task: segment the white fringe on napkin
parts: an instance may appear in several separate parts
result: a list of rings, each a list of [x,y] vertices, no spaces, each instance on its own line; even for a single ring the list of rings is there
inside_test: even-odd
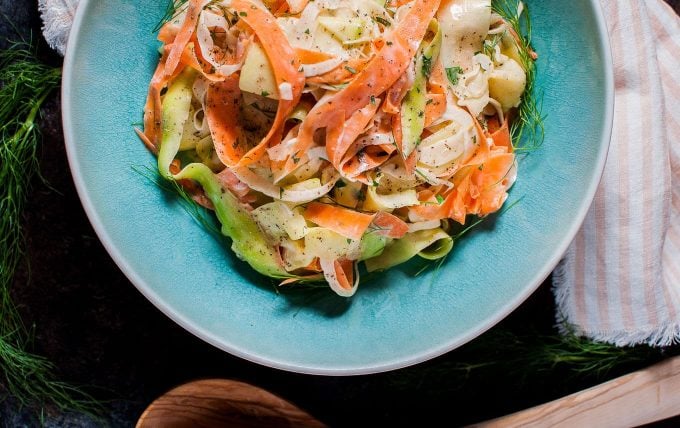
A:
[[[663,0],[601,0],[608,26],[614,59],[615,99],[614,129],[606,167],[596,196],[582,227],[553,276],[553,283],[558,309],[558,323],[563,330],[573,330],[592,339],[621,346],[645,343],[655,346],[666,346],[680,341],[680,72],[680,19]]]
[[[79,0],[39,0],[39,8],[43,22],[43,34],[49,45],[63,56],[65,53],[66,46],[70,29],[72,25],[75,13]]]

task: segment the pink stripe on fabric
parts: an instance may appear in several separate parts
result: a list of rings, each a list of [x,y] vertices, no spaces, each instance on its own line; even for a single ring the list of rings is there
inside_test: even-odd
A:
[[[660,150],[653,149],[642,154],[643,166],[642,172],[643,176],[642,187],[643,208],[652,212],[643,213],[642,230],[642,253],[643,265],[642,269],[646,310],[649,323],[653,325],[658,325],[661,306],[656,291],[660,270],[659,262],[660,257],[655,260],[652,252],[660,251],[663,245],[659,238],[666,232],[661,224],[665,216],[658,209],[664,209],[662,202],[660,207],[657,193],[655,189],[664,178],[655,176],[660,169],[665,175],[665,165],[656,165],[654,161],[654,154]],[[643,28],[643,17],[648,16],[645,2],[634,1],[637,8],[633,22],[634,34],[639,35],[635,38],[638,57],[636,61],[639,65],[641,101],[641,112],[651,112],[655,107],[650,100],[654,94],[651,77],[659,74],[657,70],[653,70],[654,61],[641,60],[654,46],[654,42],[651,38],[651,28]],[[663,143],[663,136],[659,135],[660,125],[652,122],[650,114],[641,114],[641,129],[642,133],[640,143],[646,146]],[[664,306],[669,305],[665,301]]]
[[[680,122],[677,121],[674,116],[668,115],[666,119],[668,126],[668,136],[671,142],[669,153],[671,164],[670,168],[672,177],[676,180],[676,186],[672,186],[672,191],[677,191],[677,188],[680,187]],[[680,207],[676,206],[674,210],[680,214]]]
[[[673,190],[672,188],[672,201],[673,207],[676,212],[680,212],[680,190],[674,188]]]
[[[665,90],[665,95],[670,96],[674,99],[680,99],[680,82],[668,78],[668,82],[664,82]],[[672,67],[670,67],[662,63],[660,65],[663,74],[673,75]],[[676,73],[680,72],[680,70],[673,71]],[[678,50],[678,54],[680,54],[680,50]]]
[[[667,270],[667,274],[673,276],[672,281],[676,281],[680,280],[680,267],[676,264],[676,260],[671,258],[667,251],[664,255],[664,265]]]
[[[588,318],[586,312],[585,279],[585,264],[586,260],[585,253],[585,241],[582,229],[577,234],[573,243],[574,245],[574,262],[573,269],[574,288],[575,320],[572,321],[581,326],[586,325]]]
[[[626,50],[625,41],[623,39],[624,33],[617,28],[621,22],[621,17],[618,0],[610,3],[614,24],[610,29],[614,56],[615,74],[615,87],[618,93],[628,86],[626,76],[626,63],[621,57]],[[628,260],[621,260],[619,285],[622,305],[622,320],[627,329],[634,327],[634,317],[632,309],[632,295],[629,265]],[[627,145],[621,139],[621,129],[627,125],[621,123],[619,118],[627,116],[628,107],[625,97],[618,96],[616,101],[615,124],[613,138],[614,143],[618,145],[619,165],[620,170],[625,171],[629,166]],[[629,230],[629,210],[625,198],[619,198],[618,211],[621,230],[618,253],[622,255],[628,254],[629,242],[628,228]],[[619,195],[629,195],[628,184],[625,174],[620,174],[618,181]]]
[[[678,250],[673,251],[668,251],[664,252],[663,258],[664,268],[664,274],[667,284],[677,284],[680,279],[680,267],[677,263],[677,260],[673,259],[670,253],[672,252],[676,255]],[[676,304],[680,305],[680,299],[677,292],[672,292],[677,290],[671,288],[672,296]]]
[[[667,240],[673,245],[675,250],[676,250],[676,254],[680,252],[680,230],[678,230],[678,227],[671,227],[667,236]],[[680,264],[677,258],[673,258],[673,265],[678,267],[680,270]]]
[[[680,126],[680,122],[676,121],[675,117],[669,116],[666,121],[675,128],[673,129],[669,128],[669,136],[671,140],[677,142],[671,145],[669,153],[671,161],[671,175],[677,179],[680,179],[680,146]]]
[[[664,2],[660,0],[650,1],[648,8],[652,24],[653,24],[658,35],[661,35],[659,42],[672,44],[673,49],[680,50],[680,40],[677,40],[678,34],[676,33],[673,39],[674,34],[669,31],[668,27],[674,27],[675,31],[679,31],[680,25],[678,22],[676,13]],[[659,3],[663,7],[659,8]]]
[[[594,198],[592,214],[594,217],[594,229],[593,234],[596,243],[595,247],[596,257],[595,256],[596,266],[595,281],[597,285],[597,300],[599,313],[600,329],[607,330],[611,329],[609,299],[609,295],[607,287],[607,247],[606,249],[607,240],[602,238],[606,229],[605,219],[607,211],[605,197],[606,190]]]
[[[650,4],[650,21],[654,28],[660,41],[657,48],[657,60],[659,67],[664,94],[664,120],[666,132],[666,140],[669,146],[667,155],[669,164],[668,173],[670,194],[669,218],[669,231],[673,229],[676,221],[676,226],[680,226],[679,218],[674,219],[673,211],[680,213],[680,199],[673,194],[674,184],[680,185],[680,162],[674,152],[678,145],[678,139],[680,135],[680,128],[675,127],[674,108],[680,101],[680,97],[674,95],[667,89],[671,83],[677,85],[676,74],[667,70],[668,62],[674,62],[676,69],[680,66],[680,62],[669,53],[669,45],[675,44],[670,35],[669,30],[659,19],[658,13],[669,13],[664,7],[666,3],[657,1]],[[677,322],[680,309],[680,299],[676,285],[680,283],[680,277],[671,275],[669,269],[680,269],[680,260],[670,263],[666,261],[669,257],[669,250],[665,242],[662,248],[662,285],[665,295],[669,296],[672,302],[669,306],[669,316],[673,322]],[[675,24],[676,37],[680,36],[680,25],[677,25],[677,20],[671,20]],[[676,253],[676,259],[680,259]]]
[[[596,249],[597,236],[596,236],[594,215],[596,215],[594,209],[594,204],[592,204],[589,212],[582,226],[582,231],[584,239],[584,278],[583,283],[585,298],[585,313],[587,318],[584,324],[590,329],[597,328],[601,325],[600,314],[600,304],[597,293],[598,292],[597,285],[595,280],[598,263]],[[601,187],[597,194],[601,194]]]
[[[680,225],[680,197],[677,189],[680,185],[680,159],[678,151],[680,135],[680,126],[676,119],[678,115],[677,106],[680,102],[680,87],[678,70],[680,66],[678,55],[680,51],[680,22],[668,5],[664,1],[657,0],[648,3],[650,14],[650,20],[658,39],[657,55],[664,91],[666,117],[664,119],[670,149],[669,153],[672,195],[671,200],[671,210],[677,214],[672,216],[662,256],[664,280],[663,288],[665,292],[670,294],[674,299],[674,304],[670,305],[671,309],[670,315],[676,322],[678,312],[676,308],[680,303],[677,287],[680,282],[680,240],[678,236],[678,229]]]

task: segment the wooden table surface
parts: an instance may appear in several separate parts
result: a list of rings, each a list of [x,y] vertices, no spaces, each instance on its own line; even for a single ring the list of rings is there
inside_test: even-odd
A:
[[[510,413],[560,397],[602,381],[594,378],[556,379],[546,373],[545,381],[522,385],[500,376],[493,388],[474,381],[462,385],[443,368],[458,357],[455,351],[432,361],[413,367],[385,374],[344,378],[304,376],[266,368],[231,356],[208,345],[180,328],[151,305],[127,280],[112,261],[98,240],[83,211],[73,185],[65,156],[60,117],[60,98],[56,93],[47,104],[42,125],[44,141],[40,156],[43,174],[55,191],[35,180],[25,219],[31,276],[25,268],[18,276],[13,294],[26,323],[35,326],[35,350],[54,362],[61,378],[80,384],[98,386],[94,392],[97,397],[110,400],[108,420],[113,426],[132,426],[146,406],[160,394],[184,382],[207,377],[241,380],[263,387],[299,405],[321,420],[332,425],[345,425],[361,423],[425,423],[429,420],[446,420],[455,425],[474,422]],[[504,322],[502,326],[518,329],[535,328],[539,331],[551,331],[555,306],[547,283]],[[0,0],[0,11],[26,35],[39,33],[40,25],[35,0]],[[0,425],[20,426],[30,422],[30,414],[10,398],[0,404]],[[99,426],[88,418],[51,409],[46,416],[51,426]],[[7,21],[0,19],[0,46],[14,36]],[[58,65],[60,60],[55,54],[44,54],[46,60]],[[678,11],[680,0],[668,0]],[[608,378],[624,373],[613,371]],[[626,370],[643,367],[643,363]]]

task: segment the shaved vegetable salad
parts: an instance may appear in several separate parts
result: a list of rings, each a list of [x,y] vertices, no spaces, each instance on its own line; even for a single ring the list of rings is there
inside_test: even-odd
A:
[[[260,273],[289,284],[301,281],[326,281],[339,296],[352,296],[359,285],[359,262],[370,272],[387,269],[417,256],[432,260],[444,258],[453,248],[452,223],[464,225],[470,216],[484,217],[501,209],[516,178],[518,168],[510,128],[521,104],[533,63],[525,61],[527,52],[536,57],[514,26],[492,8],[491,0],[189,0],[160,29],[158,38],[163,44],[161,58],[149,88],[140,138],[157,156],[159,174],[182,185],[196,201],[214,211],[236,254]],[[516,17],[523,12],[520,1]]]

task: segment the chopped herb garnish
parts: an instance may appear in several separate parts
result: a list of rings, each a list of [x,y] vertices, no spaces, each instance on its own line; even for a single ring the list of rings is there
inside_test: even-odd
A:
[[[448,79],[451,83],[454,86],[458,84],[459,80],[461,74],[463,74],[463,69],[458,66],[454,66],[456,67],[452,67],[446,68],[446,72]]]
[[[247,12],[243,11],[239,12],[239,14],[240,16],[245,17],[247,16]]]
[[[380,16],[376,16],[372,18],[379,23],[386,27],[387,27],[391,26],[391,22],[384,18]]]
[[[496,35],[490,40],[485,40],[483,46],[483,53],[488,56],[493,60],[495,59],[495,50],[505,33]]]
[[[356,74],[357,72],[357,70],[350,66],[345,66],[344,68],[348,71],[353,74]]]
[[[370,97],[370,101],[371,105],[375,105],[376,104],[376,100],[374,95],[371,95]]]
[[[432,57],[429,57],[425,55],[423,55],[422,60],[422,74],[428,78],[429,78],[430,75],[432,70]]]
[[[266,97],[270,95],[271,94],[267,91],[262,91],[261,94],[262,97]]]
[[[443,196],[438,194],[437,196],[436,194],[436,199],[439,204],[441,205],[444,201],[445,200]]]

